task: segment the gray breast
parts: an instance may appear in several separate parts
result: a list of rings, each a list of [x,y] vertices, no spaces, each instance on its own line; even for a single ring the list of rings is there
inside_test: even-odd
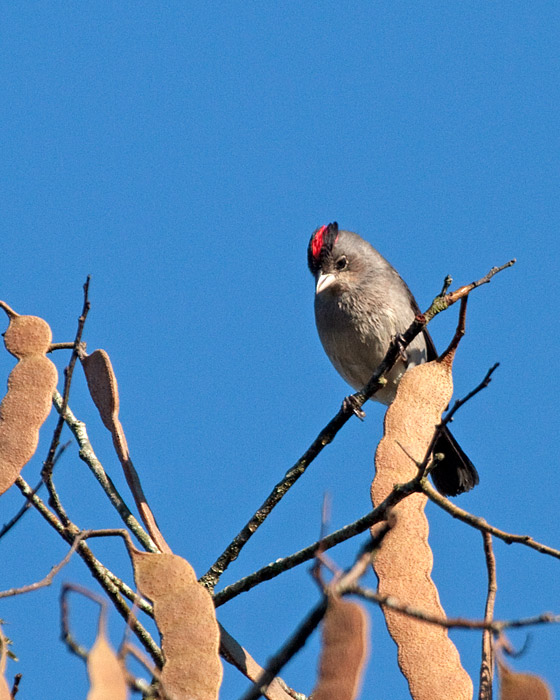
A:
[[[355,303],[348,303],[343,294],[337,298],[324,294],[318,294],[315,299],[315,311],[317,328],[322,344],[334,367],[345,380],[356,390],[363,388],[383,359],[391,341],[399,333],[403,333],[413,319],[414,313],[410,310],[410,319],[399,319],[386,307],[382,305],[376,306],[374,313],[366,313],[365,309],[358,309]],[[426,348],[423,336],[418,336],[407,349],[407,362],[399,361],[393,368],[388,376],[388,384],[375,395],[374,399],[386,404],[393,400],[398,382],[407,367],[426,361]]]

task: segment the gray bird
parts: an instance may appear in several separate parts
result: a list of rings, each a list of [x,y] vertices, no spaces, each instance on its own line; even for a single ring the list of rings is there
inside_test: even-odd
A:
[[[339,230],[336,222],[317,229],[312,235],[308,248],[308,266],[316,280],[315,315],[318,333],[326,353],[337,371],[356,390],[363,388],[383,359],[392,340],[406,331],[420,310],[410,290],[394,268],[369,243],[353,232]],[[431,474],[435,486],[444,495],[454,496],[472,489],[480,481],[476,469],[446,427],[435,445],[435,452],[444,453],[444,458],[434,469]],[[387,376],[388,383],[372,397],[388,406],[393,401],[399,381],[407,368],[437,358],[434,344],[428,332],[424,329],[404,351],[406,359],[399,359]]]

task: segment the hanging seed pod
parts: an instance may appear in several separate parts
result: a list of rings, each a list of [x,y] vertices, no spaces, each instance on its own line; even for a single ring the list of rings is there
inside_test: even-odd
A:
[[[319,677],[317,685],[312,694],[313,700],[355,700],[358,696],[368,650],[369,619],[363,607],[354,601],[343,600],[334,594],[328,598],[327,609],[323,623],[321,656],[319,667]]]
[[[205,588],[197,582],[196,576],[190,564],[179,556],[165,553],[146,553],[131,548],[130,553],[133,563],[137,588],[142,595],[152,600],[154,607],[154,617],[162,638],[162,650],[166,659],[161,674],[161,681],[166,691],[173,697],[195,700],[217,700],[222,677],[222,668],[219,657],[220,633],[211,596]]]
[[[51,407],[52,395],[56,387],[58,377],[56,367],[46,356],[52,340],[52,334],[49,326],[43,319],[32,316],[20,316],[1,301],[0,307],[4,309],[10,318],[10,323],[4,335],[5,348],[19,361],[8,377],[8,391],[0,406],[0,494],[4,493],[15,481],[22,469],[35,453],[38,444],[39,430],[49,414]]]
[[[396,398],[389,408],[385,418],[385,432],[376,452],[376,473],[371,490],[373,505],[381,503],[393,488],[394,484],[407,482],[417,474],[417,464],[423,460],[435,430],[452,395],[452,369],[453,353],[449,352],[441,359],[414,367],[405,373],[398,387]],[[379,580],[379,594],[395,597],[401,603],[411,605],[437,617],[445,617],[436,586],[431,578],[433,556],[428,540],[429,526],[424,511],[427,499],[423,493],[415,493],[406,498],[394,508],[396,522],[386,537],[374,560],[374,568]],[[389,633],[397,644],[399,665],[408,682],[413,700],[447,700],[453,687],[453,700],[471,700],[473,691],[471,679],[462,667],[457,649],[451,641],[445,628],[403,615],[388,608],[383,609]]]

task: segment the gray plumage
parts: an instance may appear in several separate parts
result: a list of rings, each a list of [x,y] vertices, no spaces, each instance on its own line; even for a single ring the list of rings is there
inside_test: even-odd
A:
[[[333,223],[314,232],[308,247],[308,264],[316,280],[315,315],[318,333],[326,353],[341,376],[356,390],[363,388],[383,359],[391,341],[409,327],[419,309],[408,287],[393,267],[370,244],[355,233],[339,230],[337,224]],[[434,451],[445,453],[445,458],[432,472],[433,481],[439,491],[446,495],[455,495],[469,490],[478,483],[478,475],[475,468],[449,432],[445,429]],[[437,354],[430,335],[425,331],[417,336],[405,350],[406,360],[399,360],[387,376],[388,384],[372,397],[388,405],[394,399],[398,383],[407,368],[435,358]]]

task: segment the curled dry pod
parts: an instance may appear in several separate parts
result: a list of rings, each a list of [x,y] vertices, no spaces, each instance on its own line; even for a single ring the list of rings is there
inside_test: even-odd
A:
[[[35,453],[38,442],[38,432],[50,412],[52,397],[58,378],[55,366],[45,355],[51,345],[52,335],[50,327],[43,319],[32,316],[19,316],[0,301],[0,306],[8,313],[10,323],[4,335],[5,348],[19,360],[8,378],[8,391],[0,406],[0,494],[4,493],[15,481],[22,469]]]
[[[131,459],[125,435],[119,417],[120,406],[117,380],[109,356],[106,351],[99,349],[88,355],[84,353],[80,357],[90,394],[98,410],[104,425],[111,432],[114,446],[139,511],[151,537],[162,552],[172,553],[170,548],[160,531],[143,491],[138,475]]]
[[[162,637],[162,649],[165,659],[161,679],[165,691],[172,697],[194,700],[217,700],[222,677],[222,668],[219,656],[220,633],[211,596],[197,581],[194,571],[188,562],[177,555],[162,553],[146,553],[131,548],[131,555],[137,588],[142,595],[150,599],[154,606],[154,618]]]
[[[322,631],[322,645],[319,669],[319,677],[317,685],[312,694],[313,700],[354,700],[358,695],[361,683],[361,678],[367,657],[369,629],[368,617],[362,606],[355,602],[344,600],[337,596],[329,595]]]
[[[128,696],[128,690],[123,667],[117,656],[106,638],[104,616],[101,615],[98,634],[95,642],[88,655],[87,662],[88,674],[90,681],[90,688],[86,700],[126,700]]]
[[[423,460],[435,430],[452,395],[452,370],[453,353],[446,353],[442,359],[414,367],[405,373],[399,385],[396,397],[386,413],[384,434],[376,453],[376,472],[371,491],[374,505],[380,503],[391,491],[396,483],[407,482],[418,473],[414,459],[419,463]],[[409,496],[395,507],[396,522],[384,539],[383,544],[374,559],[374,568],[379,580],[379,592],[384,595],[394,596],[398,601],[438,617],[445,617],[436,586],[431,578],[433,556],[428,541],[429,526],[424,511],[427,498],[424,494],[416,493]],[[445,628],[383,608],[389,633],[397,644],[399,665],[409,684],[410,691],[414,700],[449,700],[451,688],[453,700],[471,700],[473,692],[471,679],[461,666],[459,655]]]

